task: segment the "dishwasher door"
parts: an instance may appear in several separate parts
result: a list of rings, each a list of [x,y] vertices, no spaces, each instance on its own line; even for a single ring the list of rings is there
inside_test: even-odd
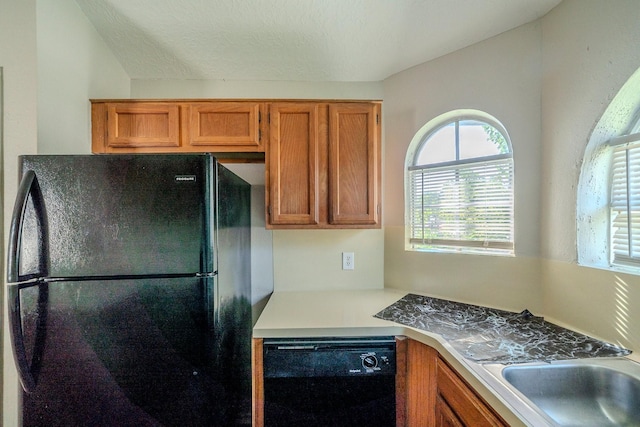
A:
[[[265,427],[286,426],[380,426],[395,426],[396,418],[395,391],[396,358],[395,353],[395,339],[391,337],[345,338],[265,340],[263,345],[265,409],[264,407]]]

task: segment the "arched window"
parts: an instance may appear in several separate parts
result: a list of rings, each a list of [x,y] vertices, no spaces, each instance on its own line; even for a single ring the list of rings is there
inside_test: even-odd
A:
[[[443,115],[429,122],[416,134],[407,152],[405,180],[406,198],[406,249],[414,250],[512,255],[514,251],[514,234],[513,195],[514,181],[512,148],[506,130],[497,120],[485,113],[473,110],[458,110]]]
[[[607,108],[591,133],[585,152],[578,185],[576,214],[578,261],[580,265],[640,274],[640,69],[638,69],[622,87]]]

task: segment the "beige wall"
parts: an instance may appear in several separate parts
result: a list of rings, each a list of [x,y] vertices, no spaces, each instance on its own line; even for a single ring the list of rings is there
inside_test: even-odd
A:
[[[384,243],[382,230],[280,230],[273,233],[274,287],[276,291],[367,289],[380,289],[384,287],[383,276]],[[354,252],[354,270],[342,270],[342,252]]]
[[[640,303],[640,280],[638,276],[579,266],[572,263],[546,259],[541,261],[545,314],[547,320],[607,341],[618,344],[636,351],[640,351],[640,311],[638,307]]]
[[[541,242],[541,257],[576,263],[576,205],[578,180],[583,156],[592,131],[612,100],[625,83],[640,66],[638,43],[640,39],[640,8],[637,0],[565,0],[542,20],[543,45],[542,94],[542,128],[543,164],[541,185],[544,189],[540,213],[542,227]]]
[[[2,111],[3,133],[2,188],[4,236],[1,255],[5,260],[6,237],[8,229],[7,219],[13,207],[13,196],[16,192],[18,175],[16,158],[18,154],[35,153],[37,149],[36,102],[37,75],[36,70],[37,61],[36,50],[36,0],[0,0],[0,66],[3,70],[3,106]],[[0,309],[3,314],[3,348],[9,352],[3,354],[2,368],[3,386],[2,397],[3,401],[2,422],[5,426],[17,426],[18,391],[19,387],[7,334],[8,326],[4,315],[7,305],[3,293],[3,302]],[[2,284],[6,276],[3,269]]]
[[[385,286],[413,289],[448,298],[514,310],[530,309],[535,312],[541,312],[540,276],[538,267],[539,241],[540,162],[541,156],[540,131],[540,107],[541,23],[534,22],[485,41],[394,75],[384,81],[385,166],[384,170],[385,194]],[[482,110],[498,119],[507,129],[513,146],[515,167],[515,225],[516,257],[477,256],[408,252],[404,251],[404,163],[408,146],[417,131],[427,122],[445,112],[464,108]]]
[[[130,79],[78,6],[73,0],[37,0],[38,98],[38,153],[43,154],[87,154],[91,152],[90,137],[90,98],[128,98],[130,91]]]
[[[541,186],[543,190],[540,210],[541,226],[542,289],[545,314],[551,319],[613,342],[617,342],[640,351],[640,276],[620,274],[576,265],[576,203],[578,180],[584,152],[593,130],[610,103],[626,82],[640,67],[638,44],[640,40],[640,11],[637,0],[565,0],[543,19],[542,120],[543,169]]]
[[[381,82],[302,82],[268,81],[198,80],[141,80],[133,79],[131,83],[131,98],[260,98],[307,99],[382,99],[383,93],[383,87]]]
[[[3,69],[3,123],[4,127],[3,142],[3,185],[4,194],[13,195],[17,188],[17,155],[35,153],[37,149],[37,131],[36,120],[37,98],[36,90],[37,84],[36,31],[36,0],[27,0],[19,2],[8,0],[0,0],[0,65]],[[11,212],[13,205],[13,197],[4,197],[4,215]]]

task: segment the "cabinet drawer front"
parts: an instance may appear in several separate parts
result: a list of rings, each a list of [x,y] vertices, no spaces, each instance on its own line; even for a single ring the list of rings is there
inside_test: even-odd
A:
[[[209,103],[196,103],[190,104],[190,130],[189,144],[196,146],[209,146],[213,145],[261,147],[260,123],[261,119],[261,104],[254,102],[211,102]]]
[[[124,103],[120,104],[116,103],[107,107],[108,124],[107,135],[107,147],[176,147],[180,146],[179,135],[179,107],[175,105],[155,103],[128,104]]]

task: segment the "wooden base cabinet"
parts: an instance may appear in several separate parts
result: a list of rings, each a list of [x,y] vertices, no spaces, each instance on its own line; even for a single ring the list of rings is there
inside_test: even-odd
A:
[[[443,426],[504,426],[505,424],[482,400],[450,366],[442,359],[439,356],[436,360],[437,382],[437,399],[443,404],[436,404],[436,418],[441,420]]]
[[[263,352],[263,338],[254,338],[252,341],[252,419],[252,427],[264,427],[264,385]]]
[[[406,386],[406,427],[421,426],[432,426],[436,425],[434,408],[436,403],[436,374],[434,361],[438,354],[437,351],[430,347],[411,339],[407,339]]]
[[[467,427],[503,427],[508,426],[457,373],[433,348],[413,340],[409,339],[407,351],[406,426]]]
[[[380,102],[288,102],[269,104],[269,131],[270,135],[266,158],[266,201],[267,205],[266,220],[267,228],[381,228],[381,145]]]

